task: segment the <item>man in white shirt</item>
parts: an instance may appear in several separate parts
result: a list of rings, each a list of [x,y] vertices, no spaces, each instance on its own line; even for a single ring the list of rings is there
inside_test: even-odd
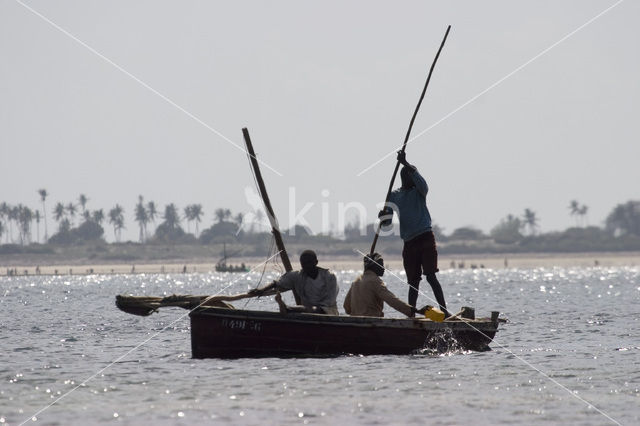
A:
[[[334,315],[338,315],[337,303],[336,299],[339,291],[335,274],[324,268],[318,267],[318,260],[316,254],[311,250],[304,250],[300,256],[301,271],[286,272],[280,279],[261,289],[250,290],[249,294],[258,296],[274,294],[279,291],[284,291],[293,290],[299,295],[302,304],[308,312],[314,312]]]

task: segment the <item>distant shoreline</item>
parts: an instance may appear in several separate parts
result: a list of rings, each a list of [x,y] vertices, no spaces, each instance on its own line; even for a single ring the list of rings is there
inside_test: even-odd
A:
[[[25,259],[21,262],[19,258],[7,263],[5,259],[0,259],[0,276],[14,275],[18,276],[33,275],[79,275],[102,274],[120,274],[205,273],[215,271],[215,263],[207,259],[181,259],[145,260],[138,262],[93,262],[87,259],[74,260],[70,259],[58,259],[54,262],[44,263],[34,259]],[[586,253],[533,253],[527,254],[519,253],[495,254],[443,255],[438,258],[440,271],[455,269],[500,269],[513,268],[524,269],[566,267],[603,267],[640,266],[640,252],[590,252]],[[360,270],[362,266],[360,256],[341,256],[319,255],[320,265],[336,271]],[[265,258],[250,257],[229,260],[229,264],[236,265],[245,263],[247,267],[262,270]],[[402,270],[402,262],[400,256],[386,256],[387,267],[397,270]],[[283,270],[270,262],[266,270],[277,271]],[[293,258],[294,269],[298,266]]]

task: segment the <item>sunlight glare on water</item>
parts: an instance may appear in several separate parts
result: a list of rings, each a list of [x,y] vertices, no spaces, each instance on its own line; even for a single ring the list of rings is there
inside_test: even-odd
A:
[[[2,358],[0,365],[0,424],[19,424],[70,391],[77,389],[37,416],[37,422],[75,424],[111,422],[169,424],[209,422],[255,424],[329,424],[343,423],[462,424],[471,419],[477,424],[548,423],[607,424],[611,420],[571,395],[576,394],[624,425],[640,422],[640,272],[638,268],[539,268],[527,270],[444,270],[439,275],[450,309],[473,305],[478,316],[486,316],[495,309],[511,322],[502,325],[489,352],[478,353],[453,350],[444,354],[426,350],[414,356],[345,356],[334,358],[191,360],[188,311],[171,307],[145,318],[122,313],[114,305],[115,294],[150,295],[240,293],[258,285],[261,274],[172,274],[0,277],[0,318]],[[277,310],[272,297],[233,302],[237,309]],[[339,307],[356,272],[337,272],[340,288]],[[388,273],[386,283],[400,298],[406,298],[406,285]],[[430,304],[431,290],[423,281],[419,303]],[[165,327],[164,331],[115,364],[110,364]],[[263,285],[278,277],[267,273],[262,279]],[[402,317],[386,306],[386,316]],[[555,385],[546,374],[568,389]],[[291,295],[285,295],[287,303],[292,304]]]

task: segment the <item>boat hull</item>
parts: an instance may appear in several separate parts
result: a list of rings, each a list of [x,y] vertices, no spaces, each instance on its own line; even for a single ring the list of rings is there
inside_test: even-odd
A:
[[[489,345],[497,331],[498,323],[488,319],[435,322],[425,319],[398,319],[340,316],[300,313],[289,313],[285,315],[274,312],[252,311],[206,307],[197,309],[190,313],[192,353],[193,358],[220,358],[282,356],[331,356],[343,354],[411,354],[426,348],[444,351],[453,349],[483,351],[489,349]]]

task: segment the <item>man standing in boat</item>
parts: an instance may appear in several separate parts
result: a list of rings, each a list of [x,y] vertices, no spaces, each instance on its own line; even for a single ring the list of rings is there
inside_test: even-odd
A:
[[[403,262],[409,286],[408,303],[415,308],[418,295],[418,289],[422,274],[424,274],[433,291],[440,308],[448,318],[449,315],[441,286],[436,276],[438,271],[436,243],[432,227],[431,217],[426,204],[428,185],[415,166],[408,164],[404,150],[398,153],[397,160],[404,166],[401,170],[401,188],[395,190],[390,193],[387,205],[379,214],[383,226],[391,225],[393,210],[397,210],[400,223],[400,235],[404,242],[403,253]]]
[[[412,306],[402,301],[393,294],[386,286],[380,277],[384,276],[384,261],[381,255],[375,253],[371,255],[364,256],[364,273],[357,278],[352,284],[345,298],[343,306],[347,314],[354,316],[361,316],[384,317],[383,306],[384,302],[396,310],[402,313],[408,317],[414,317],[416,312],[423,313],[427,309],[417,310]]]
[[[328,314],[333,315],[338,315],[337,302],[338,288],[336,276],[327,269],[318,267],[318,260],[315,252],[311,250],[304,250],[300,256],[301,271],[286,272],[280,279],[261,289],[255,289],[248,292],[252,295],[257,296],[276,294],[279,291],[284,291],[293,290],[299,295],[302,304],[308,311]]]

